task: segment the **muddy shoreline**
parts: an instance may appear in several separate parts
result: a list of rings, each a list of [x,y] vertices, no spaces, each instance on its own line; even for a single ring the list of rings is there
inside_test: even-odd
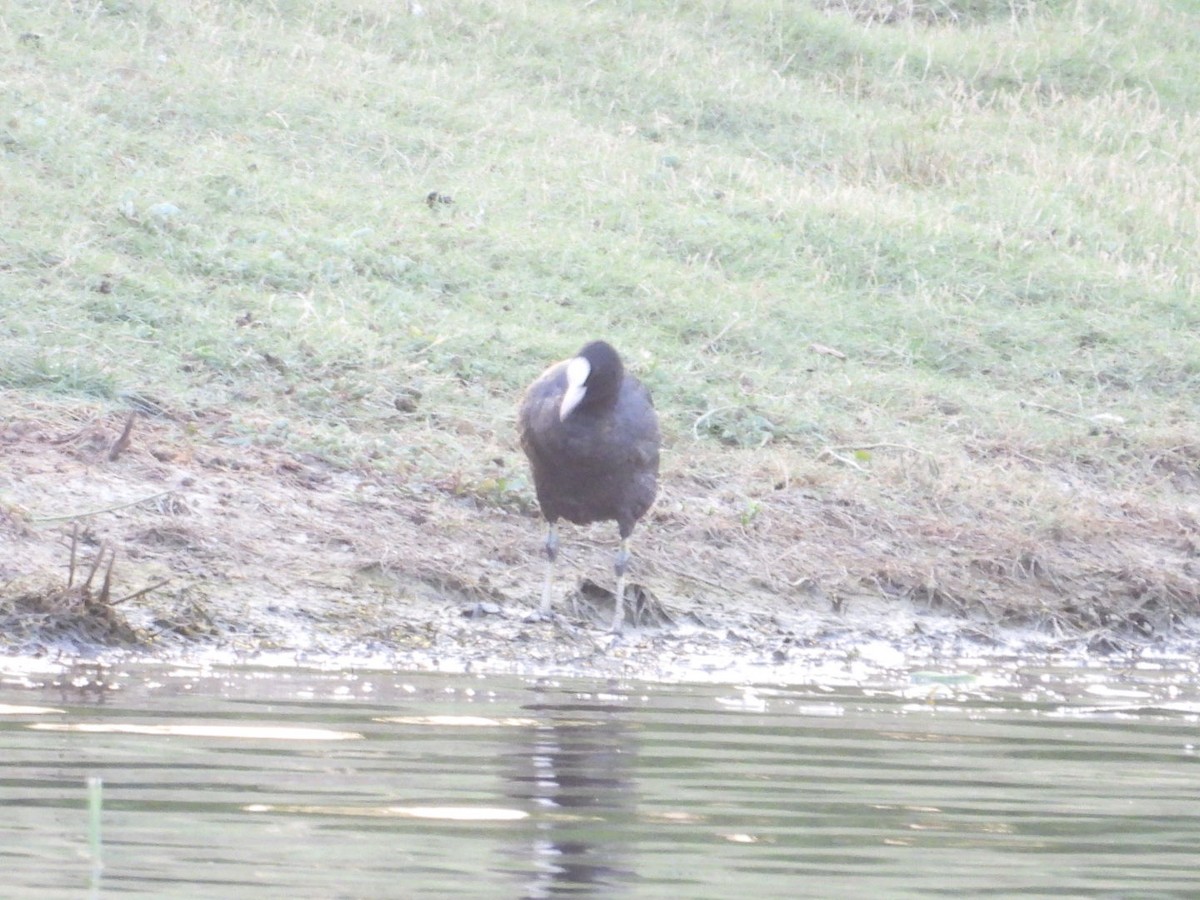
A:
[[[146,659],[181,659],[209,653],[230,661],[294,660],[298,665],[338,659],[419,670],[593,675],[652,679],[778,677],[813,666],[902,666],[1024,654],[1082,656],[1187,653],[1197,645],[1196,630],[1167,590],[1124,609],[1096,572],[1090,604],[1085,593],[1066,603],[1044,560],[1024,566],[969,562],[977,577],[975,595],[952,589],[944,559],[902,560],[911,570],[944,573],[905,581],[905,567],[887,560],[912,549],[889,543],[898,523],[868,535],[836,488],[777,490],[751,523],[726,496],[742,496],[728,487],[715,488],[668,463],[663,496],[641,529],[633,581],[662,612],[657,622],[613,637],[600,624],[612,613],[599,609],[592,623],[575,601],[585,578],[610,588],[614,528],[565,529],[556,587],[559,614],[546,622],[528,621],[540,591],[542,526],[527,497],[503,499],[453,485],[334,465],[318,457],[234,441],[230,427],[140,418],[121,453],[111,452],[129,419],[118,412],[83,420],[75,413],[7,420],[0,443],[5,476],[0,486],[0,576],[4,650],[11,654],[84,659],[108,653]],[[1007,606],[991,599],[1010,590]]]

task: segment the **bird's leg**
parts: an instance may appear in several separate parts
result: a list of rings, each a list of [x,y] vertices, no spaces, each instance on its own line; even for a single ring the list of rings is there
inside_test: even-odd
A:
[[[614,616],[611,628],[612,633],[617,634],[622,631],[624,620],[624,606],[625,578],[631,556],[629,549],[629,537],[623,537],[616,555],[614,566],[617,578],[614,606]]]
[[[554,567],[558,552],[558,532],[557,523],[549,523],[545,545],[545,550],[548,561],[543,588],[541,604],[539,614],[544,617],[550,614]]]

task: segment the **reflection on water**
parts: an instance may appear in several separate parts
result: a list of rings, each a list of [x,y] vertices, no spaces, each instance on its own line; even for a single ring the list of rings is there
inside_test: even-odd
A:
[[[689,686],[347,672],[141,668],[5,678],[0,685],[0,865],[6,898],[87,897],[91,877],[86,778],[103,779],[103,870],[94,896],[327,898],[624,896],[673,898],[987,895],[1192,896],[1200,893],[1196,846],[1200,845],[1200,698],[1193,664],[1125,670],[1014,668],[896,675],[877,683],[766,687]]]
[[[560,690],[537,685],[531,689],[536,699],[523,707],[536,722],[520,731],[518,741],[503,754],[508,793],[519,806],[540,811],[529,846],[518,848],[532,863],[532,876],[523,880],[524,896],[537,899],[563,893],[587,894],[594,887],[599,895],[614,896],[616,886],[633,879],[634,863],[630,839],[636,819],[636,742],[622,694],[599,694],[578,698],[564,697]]]

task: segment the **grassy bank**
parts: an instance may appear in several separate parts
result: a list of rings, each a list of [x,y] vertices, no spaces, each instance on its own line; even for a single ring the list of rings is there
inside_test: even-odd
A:
[[[136,408],[175,424],[190,441],[222,440],[306,454],[515,512],[532,501],[512,432],[514,399],[539,368],[594,336],[608,336],[656,393],[668,447],[652,560],[694,556],[702,571],[745,570],[725,585],[811,600],[859,590],[1055,622],[1098,623],[1097,603],[1160,630],[1197,602],[1200,347],[1200,12],[1192,2],[988,1],[883,4],[871,0],[636,2],[237,2],[48,4],[16,0],[0,16],[0,287],[0,405],[8,421],[52,409],[83,417]]]

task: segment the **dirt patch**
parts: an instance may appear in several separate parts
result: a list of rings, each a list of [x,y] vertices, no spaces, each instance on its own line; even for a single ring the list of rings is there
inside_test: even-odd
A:
[[[1121,652],[1187,638],[1200,600],[1200,545],[1193,511],[1073,486],[1071,529],[1034,534],[964,486],[957,498],[941,472],[933,485],[909,477],[909,493],[900,498],[824,462],[799,480],[776,453],[677,449],[667,455],[662,496],[636,535],[634,574],[646,625],[614,639],[599,627],[616,542],[615,527],[565,528],[557,582],[560,615],[547,622],[525,621],[536,606],[543,573],[542,526],[528,497],[445,481],[406,481],[376,471],[335,466],[318,457],[253,445],[218,418],[186,421],[144,417],[113,413],[78,422],[77,414],[48,409],[6,421],[0,432],[0,639],[11,653],[89,653],[116,646],[167,657],[208,645],[244,653],[383,655],[398,665],[517,670],[541,668],[648,675],[733,655],[773,666],[815,648],[845,652],[874,639],[930,654],[961,654],[1009,645],[1018,632],[1052,646]]]

